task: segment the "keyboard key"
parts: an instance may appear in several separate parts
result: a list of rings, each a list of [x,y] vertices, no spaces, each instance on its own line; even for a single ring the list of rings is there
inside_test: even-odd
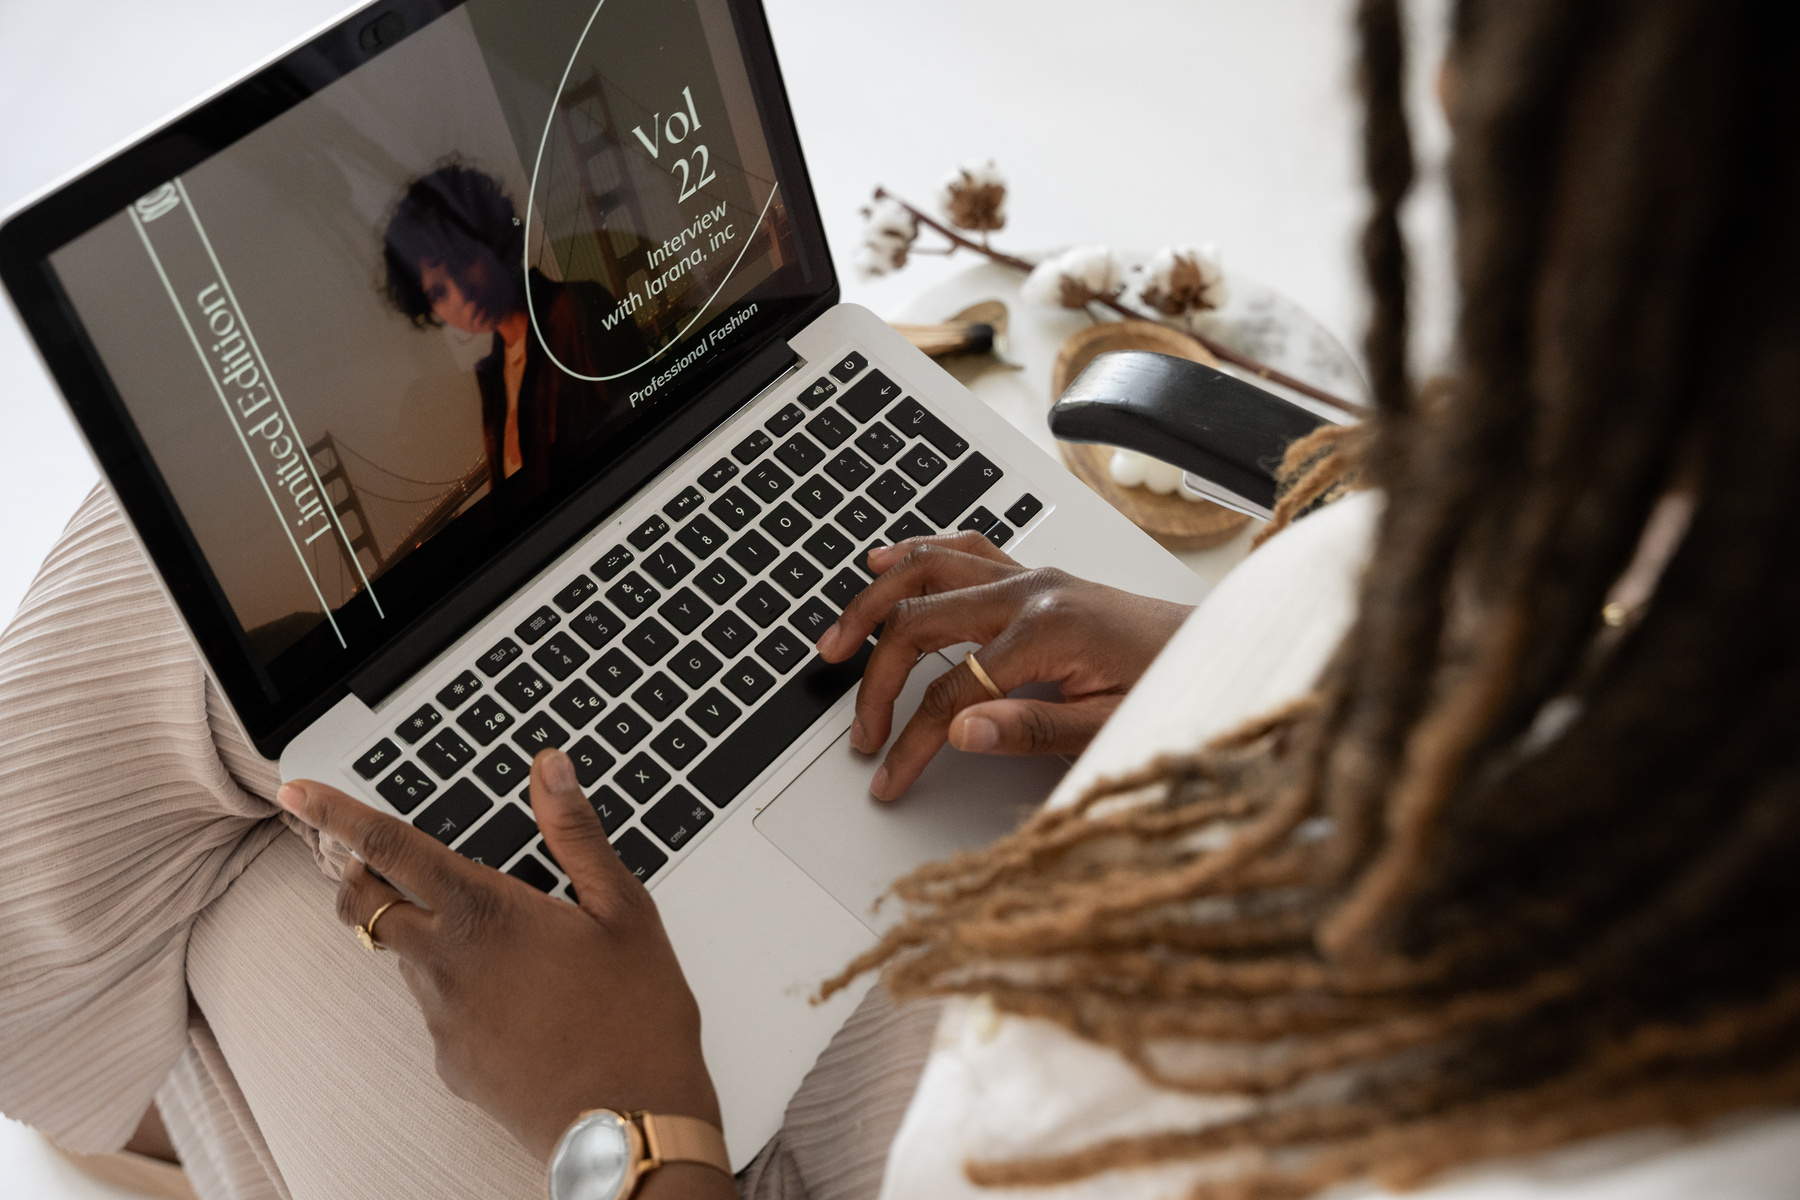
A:
[[[779,552],[755,530],[746,533],[727,550],[727,555],[752,575],[758,574],[777,558]]]
[[[789,616],[789,623],[813,645],[837,619],[839,612],[819,598],[815,597],[808,600]]]
[[[649,735],[652,727],[643,717],[628,705],[621,703],[602,718],[596,728],[602,737],[620,753],[628,752]]]
[[[585,789],[591,787],[617,761],[591,737],[582,737],[567,752],[575,769],[578,783]]]
[[[605,689],[607,693],[615,698],[642,676],[642,669],[620,649],[614,649],[605,655],[587,672],[588,676]]]
[[[505,745],[500,745],[473,768],[473,773],[497,795],[504,798],[529,780],[529,765]]]
[[[665,588],[673,588],[682,579],[693,570],[694,564],[682,551],[673,545],[662,545],[647,556],[643,563],[643,570]]]
[[[716,493],[738,474],[739,468],[728,459],[723,458],[718,461],[702,475],[699,482],[709,493]]]
[[[703,634],[704,638],[727,659],[734,657],[751,646],[755,635],[754,631],[738,614],[727,612],[706,628]]]
[[[878,370],[872,372],[840,397],[838,404],[853,415],[859,423],[867,422],[900,398],[901,388]]]
[[[648,803],[672,778],[671,774],[646,754],[638,753],[613,775],[613,782],[640,804]]]
[[[560,748],[568,741],[569,733],[546,713],[541,712],[532,716],[512,733],[512,741],[532,759],[538,751],[548,748]]]
[[[1014,532],[1011,527],[1002,522],[997,522],[988,530],[984,536],[997,547],[1003,547],[1012,537]]]
[[[983,533],[1000,519],[983,506],[978,506],[956,526],[959,531],[966,531],[971,530]]]
[[[805,550],[825,566],[833,567],[854,549],[854,542],[833,526],[825,524],[803,543]]]
[[[481,682],[473,671],[465,670],[437,693],[436,698],[439,704],[452,711],[456,709],[482,687]]]
[[[606,596],[619,610],[627,620],[634,619],[646,610],[661,597],[660,593],[635,572],[630,572],[606,592]]]
[[[663,512],[672,520],[678,522],[684,519],[697,510],[704,502],[704,495],[695,487],[689,486],[663,507]]]
[[[1042,509],[1042,502],[1030,493],[1026,493],[1005,512],[1005,519],[1015,526],[1024,526]]]
[[[453,730],[445,729],[418,751],[419,757],[439,778],[448,780],[475,758],[476,751]]]
[[[770,461],[760,465],[745,478],[745,486],[749,493],[765,504],[774,503],[793,483],[793,479],[777,465]]]
[[[721,560],[714,563],[703,571],[696,583],[707,596],[716,603],[722,604],[744,586],[746,579],[733,566]]]
[[[494,806],[494,801],[486,796],[469,780],[463,779],[450,786],[443,795],[412,821],[415,826],[447,845],[472,826]]]
[[[704,561],[725,544],[728,535],[709,517],[702,515],[696,517],[675,536],[698,560]]]
[[[821,590],[823,596],[840,610],[847,608],[851,601],[864,590],[867,585],[863,578],[850,570],[844,570],[835,575]]]
[[[647,664],[655,664],[675,648],[680,639],[659,621],[653,617],[645,620],[626,637],[623,644]]]
[[[999,481],[1002,475],[1002,470],[977,451],[959,465],[919,502],[919,510],[939,527],[948,528],[971,506]]]
[[[701,736],[680,720],[675,720],[652,740],[651,747],[665,761],[678,770],[686,767],[705,746]]]
[[[825,456],[823,450],[803,434],[796,433],[776,451],[776,458],[797,475],[803,475],[814,468]]]
[[[881,473],[868,487],[868,494],[891,513],[899,513],[917,494],[917,489],[892,470]]]
[[[506,873],[544,893],[551,891],[557,886],[558,878],[533,855],[527,854]]]
[[[785,674],[807,658],[812,650],[811,644],[797,636],[793,631],[785,628],[778,628],[757,645],[756,654],[780,674]]]
[[[790,606],[790,602],[764,580],[755,584],[738,602],[739,609],[759,626],[765,629],[775,622]]]
[[[903,400],[887,413],[886,420],[904,434],[923,438],[949,459],[957,459],[968,447],[968,443],[911,397]]]
[[[898,466],[912,481],[921,486],[928,485],[947,468],[947,462],[923,443],[915,443],[900,460]]]
[[[745,720],[741,726],[688,771],[689,782],[716,807],[726,807],[860,679],[873,648],[865,643],[855,656],[843,663],[831,664],[815,656]]]
[[[520,713],[526,713],[551,692],[551,685],[529,665],[523,664],[495,685],[495,689]]]
[[[640,881],[647,881],[668,861],[667,856],[640,830],[633,828],[623,832],[612,845],[628,870]]]
[[[699,687],[716,674],[723,664],[721,660],[702,644],[698,642],[691,642],[669,662],[669,668],[691,687]]]
[[[712,819],[712,811],[684,787],[678,787],[643,815],[642,823],[673,850],[679,850],[690,842],[694,835]]]
[[[852,351],[831,368],[831,374],[836,377],[838,381],[846,383],[851,379],[867,365],[866,359],[859,353]]]
[[[577,678],[551,700],[549,707],[573,728],[578,730],[584,727],[605,709],[605,701],[584,681]]]
[[[506,804],[457,847],[457,852],[474,862],[496,868],[501,867],[538,835],[534,816],[514,804]]]
[[[723,678],[726,687],[746,705],[752,704],[769,690],[776,680],[753,658],[748,656],[735,663],[728,669]]]
[[[712,736],[718,737],[743,711],[715,688],[707,691],[687,709],[687,715]]]
[[[869,562],[869,555],[875,549],[880,548],[888,543],[877,541],[857,553],[852,559],[852,563],[862,572],[872,580],[879,577],[879,573],[873,569]]]
[[[653,721],[659,722],[668,718],[687,698],[687,694],[678,687],[662,672],[656,672],[633,693],[633,698],[650,716]]]
[[[761,506],[741,489],[734,486],[713,502],[709,510],[734,531],[743,529],[761,510]]]
[[[826,408],[818,413],[806,426],[807,432],[827,449],[835,449],[855,433],[855,424],[834,408]]]
[[[425,704],[408,717],[395,731],[398,736],[409,745],[416,744],[418,740],[442,721],[442,716],[431,704]]]
[[[785,547],[793,545],[811,526],[812,522],[789,503],[783,502],[770,511],[759,523],[759,527],[773,537]]]
[[[822,572],[809,561],[798,554],[792,554],[777,567],[771,576],[790,596],[797,598],[803,595],[822,578]]]
[[[521,648],[511,638],[505,638],[484,654],[478,661],[477,665],[484,675],[491,679],[522,654]]]
[[[403,761],[389,770],[376,785],[377,792],[401,814],[409,813],[436,790],[436,784],[415,765]]]
[[[798,397],[809,409],[814,410],[837,393],[837,383],[826,377],[821,377]]]
[[[877,463],[886,463],[904,448],[905,442],[884,424],[877,422],[867,429],[856,439],[854,444]]]
[[[669,532],[670,527],[667,521],[659,515],[653,515],[629,535],[628,539],[640,552],[646,551]]]
[[[553,629],[560,619],[554,610],[547,605],[537,610],[515,629],[516,636],[527,645],[533,645]]]
[[[515,723],[512,715],[491,697],[484,696],[479,699],[457,719],[457,724],[473,737],[479,745],[486,746]]]
[[[602,786],[589,796],[589,800],[602,822],[604,830],[609,837],[628,820],[633,810],[632,806],[610,786]]]
[[[864,497],[854,497],[839,511],[835,518],[836,522],[854,538],[859,541],[872,536],[879,530],[887,516],[874,504]]]
[[[565,680],[590,659],[590,653],[565,631],[554,635],[532,654],[532,659],[558,682]]]
[[[555,604],[565,613],[573,612],[598,590],[598,586],[594,580],[582,574],[554,597]]]
[[[625,628],[624,620],[611,611],[604,603],[596,601],[571,621],[571,627],[578,636],[595,650],[601,649]]]
[[[400,759],[401,753],[398,747],[391,739],[384,738],[352,764],[355,770],[364,780],[371,780],[388,770],[391,765]]]
[[[659,614],[683,635],[690,634],[713,613],[713,609],[689,588],[684,587],[673,594],[658,610]]]
[[[610,582],[635,560],[631,550],[622,544],[614,547],[591,567],[593,571],[603,582]]]
[[[824,469],[827,474],[847,491],[855,491],[865,481],[875,473],[875,468],[865,459],[854,451],[847,449],[838,454]]]
[[[914,513],[908,512],[888,527],[884,533],[890,544],[896,544],[909,538],[932,536],[936,531]]]
[[[831,483],[819,476],[814,476],[801,485],[793,498],[813,516],[822,519],[827,516],[843,497],[843,493]]]
[[[774,438],[780,438],[804,419],[805,414],[797,405],[789,403],[782,408],[765,423],[764,427]]]
[[[739,463],[747,465],[752,462],[773,444],[771,437],[759,429],[732,449],[732,455]]]

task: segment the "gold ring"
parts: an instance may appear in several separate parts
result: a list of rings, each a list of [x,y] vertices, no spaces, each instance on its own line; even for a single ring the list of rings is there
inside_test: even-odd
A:
[[[369,919],[365,924],[355,927],[358,939],[364,948],[371,953],[388,949],[375,939],[375,925],[383,914],[396,904],[401,903],[399,899],[382,905]]]
[[[973,651],[965,654],[965,662],[974,676],[995,700],[1005,699],[1006,695],[996,684],[977,660]]]

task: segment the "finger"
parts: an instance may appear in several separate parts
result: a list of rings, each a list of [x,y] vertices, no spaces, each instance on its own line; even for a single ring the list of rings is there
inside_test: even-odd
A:
[[[404,958],[411,958],[421,952],[430,936],[431,914],[407,901],[403,894],[368,869],[360,860],[352,859],[345,868],[337,899],[338,918],[347,926],[364,927],[379,913],[375,936],[379,945],[393,950]]]
[[[582,792],[569,757],[559,750],[541,750],[532,764],[530,791],[532,807],[549,852],[568,877],[581,906],[596,911],[625,889],[642,887],[613,850],[597,812]]]
[[[878,800],[892,801],[905,793],[947,741],[950,722],[964,709],[992,700],[991,694],[973,675],[965,663],[960,663],[929,684],[918,708],[897,737],[871,783],[871,792]]]
[[[952,719],[948,729],[949,744],[960,751],[1000,755],[1078,754],[1083,751],[1120,702],[1123,696],[1108,694],[1063,703],[1017,699],[993,700],[963,708]]]
[[[922,544],[931,543],[945,546],[979,557],[1014,566],[1021,565],[980,533],[972,530],[962,530],[951,534],[908,538],[889,546],[873,547],[870,552],[870,565],[878,574],[883,573],[905,557],[913,549]]]
[[[1009,559],[1001,562],[973,550],[975,541],[990,551],[996,549],[983,536],[919,539],[901,545],[909,547],[877,579],[853,599],[835,624],[818,639],[817,650],[830,662],[848,659],[878,625],[884,624],[895,604],[907,598],[973,587],[1005,578],[1023,571]]]
[[[388,880],[423,900],[431,908],[441,910],[468,894],[476,868],[434,838],[327,785],[302,779],[284,784],[277,793],[277,802],[314,828],[323,831],[349,847],[364,863]]]

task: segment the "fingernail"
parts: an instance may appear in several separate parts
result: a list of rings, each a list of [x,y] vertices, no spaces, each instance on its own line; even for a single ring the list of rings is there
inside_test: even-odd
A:
[[[864,749],[866,733],[863,723],[859,716],[854,718],[850,731],[850,738],[852,746],[859,751]]]
[[[289,811],[298,812],[305,800],[306,796],[304,789],[295,784],[289,783],[283,785],[279,788],[275,798],[277,803]]]
[[[884,795],[889,778],[889,769],[883,765],[876,773],[872,780],[870,787],[871,794],[877,799],[885,799]]]
[[[568,756],[559,750],[547,750],[545,754],[545,761],[543,767],[543,777],[546,784],[558,791],[577,789],[577,781],[572,763]]]
[[[816,644],[816,650],[823,656],[829,656],[835,647],[839,634],[839,627],[835,622],[818,640]]]
[[[992,750],[999,742],[999,733],[996,723],[986,718],[972,717],[962,722],[959,749],[969,752],[986,752]]]

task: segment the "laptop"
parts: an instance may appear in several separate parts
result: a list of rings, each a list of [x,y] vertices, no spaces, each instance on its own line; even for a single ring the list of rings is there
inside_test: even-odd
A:
[[[975,528],[1016,558],[1183,602],[1204,590],[1191,573],[872,314],[840,296],[764,16],[753,0],[389,0],[355,11],[24,205],[0,226],[0,278],[245,736],[288,777],[324,780],[526,884],[564,898],[569,884],[538,836],[524,791],[530,758],[546,745],[566,749],[621,858],[653,893],[698,1000],[734,1163],[742,1166],[777,1129],[787,1100],[860,993],[813,1005],[817,984],[870,944],[891,915],[873,906],[886,884],[918,863],[991,840],[1046,796],[1065,763],[942,753],[906,799],[881,806],[866,791],[878,761],[848,748],[854,691],[872,644],[844,664],[825,664],[812,644],[868,581],[867,550],[913,536]],[[924,656],[900,702],[896,729],[964,647]]]

